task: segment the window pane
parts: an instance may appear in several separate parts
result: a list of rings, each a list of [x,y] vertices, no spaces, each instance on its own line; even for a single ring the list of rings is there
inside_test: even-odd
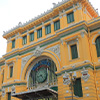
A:
[[[54,23],[54,31],[58,30],[59,28],[60,30],[60,20],[59,20],[55,22]]]
[[[13,40],[12,43],[12,48],[15,48],[15,40]]]
[[[8,100],[11,100],[11,93],[8,93]]]
[[[23,39],[23,45],[27,43],[27,36],[24,36]]]
[[[30,41],[33,41],[34,39],[34,32],[30,33]]]
[[[41,38],[42,36],[42,28],[38,30],[37,33],[37,38]]]
[[[45,33],[46,31],[46,35],[47,34],[51,33],[51,25],[47,25],[49,26],[46,26],[45,30],[46,29]]]
[[[67,22],[70,23],[74,21],[74,16],[73,12],[72,12],[68,14],[67,17]]]
[[[98,57],[100,57],[100,38],[99,36],[96,40],[95,44],[96,43],[97,56]]]
[[[71,46],[71,51],[72,59],[78,58],[77,48],[76,44]]]
[[[14,76],[13,75],[13,67],[14,66],[10,67],[10,77]]]
[[[81,83],[81,78],[80,78],[76,79],[76,80],[74,84],[74,92],[75,96],[83,97],[81,96],[83,96]]]

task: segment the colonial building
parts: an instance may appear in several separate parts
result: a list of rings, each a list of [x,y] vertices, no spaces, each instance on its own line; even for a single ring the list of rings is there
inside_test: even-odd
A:
[[[7,41],[7,53],[0,58],[0,100],[100,100],[100,18],[95,10],[89,1],[90,0],[63,0],[57,4],[53,3],[53,7],[49,10],[35,18],[23,24],[20,22],[17,26],[12,29],[8,31],[4,32],[3,36]]]

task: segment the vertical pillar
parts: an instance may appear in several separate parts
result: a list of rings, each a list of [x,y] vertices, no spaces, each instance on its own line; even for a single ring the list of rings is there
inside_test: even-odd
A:
[[[78,4],[79,7],[77,9],[77,14],[74,15],[78,18],[78,21],[82,21],[83,19],[82,9],[82,5],[80,4]]]
[[[34,27],[34,40],[36,43],[37,39],[37,31],[35,25]]]
[[[67,13],[66,15],[65,10],[63,10],[63,19],[64,23],[63,21],[63,26],[65,27],[69,26],[67,24]]]
[[[54,34],[54,23],[52,19],[51,20],[51,34]]]
[[[63,13],[59,12],[60,24],[60,29],[64,28],[63,19],[62,14]]]
[[[27,29],[27,45],[29,45],[30,41],[29,33]]]
[[[10,37],[7,41],[7,52],[10,52],[11,48],[11,41]]]
[[[22,46],[22,38],[20,33],[17,34],[19,34],[18,37],[18,48],[21,48]]]
[[[44,22],[42,22],[42,38],[43,38],[47,37],[45,35],[45,29]]]

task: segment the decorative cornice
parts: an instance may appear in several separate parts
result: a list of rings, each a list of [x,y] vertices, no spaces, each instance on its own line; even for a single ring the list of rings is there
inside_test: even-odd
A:
[[[65,3],[66,3],[71,0],[63,0],[60,2],[57,3],[59,4],[53,3],[53,8],[51,8],[51,9],[46,11],[45,13],[45,10],[43,14],[42,12],[42,14],[37,16],[37,17],[30,19],[32,20],[26,21],[26,22],[22,24],[23,23],[19,22],[18,25],[7,31],[2,31],[4,32],[3,36],[4,36],[9,33],[15,30],[16,29],[23,27],[33,22],[34,21],[35,21],[40,18],[43,17],[43,16],[48,14],[52,12],[53,10],[54,9],[64,4]]]
[[[85,31],[86,27],[84,25],[78,26],[78,30],[77,27],[72,30],[66,31],[68,32],[63,32],[65,30],[68,28],[71,28],[69,27],[65,28],[57,31],[56,34],[50,35],[49,37],[43,38],[39,41],[35,42],[31,43],[33,44],[28,45],[25,47],[16,49],[13,51],[9,52],[2,56],[6,59],[11,58],[18,55],[23,55],[25,51],[26,52],[31,51],[36,48],[34,47],[32,47],[30,46],[35,45],[41,41],[43,41],[49,38],[52,38],[48,40],[49,41],[43,42],[44,43],[40,44],[40,48],[42,45],[42,47],[48,45],[46,44],[50,44],[59,40],[61,39],[59,38],[64,38],[66,36],[74,33],[78,31],[80,32],[80,31],[84,29]],[[62,32],[64,33],[60,34],[54,39],[53,37],[57,34],[60,32]],[[82,24],[84,21],[80,22],[77,24]],[[25,50],[23,49],[28,48],[30,49]],[[75,23],[75,25],[76,25],[76,24]],[[32,48],[29,48],[30,47]],[[23,50],[24,50],[24,51],[23,52]],[[21,51],[21,52],[20,53],[20,51]]]

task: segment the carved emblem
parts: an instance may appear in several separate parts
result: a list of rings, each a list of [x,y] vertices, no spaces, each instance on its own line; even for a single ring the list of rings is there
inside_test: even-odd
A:
[[[39,56],[42,54],[43,50],[42,48],[39,47],[41,46],[37,46],[35,51],[34,52],[34,56],[38,57]]]
[[[5,88],[3,88],[2,91],[2,95],[4,98],[5,94]]]
[[[88,81],[88,80],[90,76],[88,73],[88,69],[87,71],[84,67],[83,70],[81,73],[82,73],[82,77],[81,77],[84,81]]]
[[[67,74],[66,71],[63,77],[63,84],[65,85],[69,85],[70,83],[70,81],[69,74]]]
[[[11,94],[14,94],[16,92],[14,84],[11,89]]]

